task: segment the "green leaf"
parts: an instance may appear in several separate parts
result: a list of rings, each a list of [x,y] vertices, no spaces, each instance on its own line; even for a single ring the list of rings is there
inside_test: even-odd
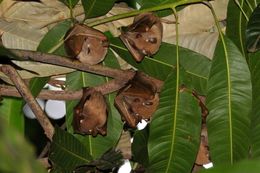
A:
[[[141,0],[139,4],[140,4],[142,10],[143,9],[150,8],[158,6],[161,6],[167,4],[175,3],[181,0]],[[171,9],[164,9],[166,10],[157,11],[155,12],[159,15],[157,16],[164,17],[170,15],[173,13]],[[183,8],[184,7],[177,7],[177,10],[179,10]]]
[[[98,135],[97,137],[93,137],[90,135],[83,136],[81,135],[74,135],[85,144],[88,151],[93,158],[98,158],[105,152],[109,149],[116,145],[121,133],[123,126],[120,115],[114,105],[115,92],[114,94],[109,94],[106,98],[108,105],[109,112],[107,126],[107,133],[106,137]],[[81,89],[82,87],[91,86],[96,86],[105,83],[110,79],[104,77],[88,73],[80,72],[75,72],[67,75],[67,82],[68,88],[75,90]],[[66,122],[69,132],[73,132],[71,124],[73,117],[73,110],[77,102],[76,100],[72,102],[67,102],[67,111],[66,118],[67,118]],[[109,51],[107,55],[103,64],[109,66],[113,68],[118,68],[119,64],[111,51]]]
[[[64,3],[68,8],[73,9],[79,1],[80,0],[58,0]]]
[[[218,43],[215,52],[209,77],[208,86],[208,92],[206,98],[206,105],[209,110],[209,114],[207,118],[208,136],[209,139],[210,155],[214,165],[224,164],[222,163],[231,164],[237,161],[246,158],[248,154],[249,144],[249,127],[250,121],[249,114],[251,110],[252,90],[251,86],[250,73],[245,58],[234,44],[234,43],[224,36]]]
[[[81,0],[85,13],[85,17],[86,19],[89,18],[97,17],[105,14],[112,8],[116,0],[85,0]]]
[[[55,134],[54,134],[50,149],[49,158],[54,164],[54,167],[58,167],[59,169],[66,170],[72,170],[76,168],[78,166],[86,164],[93,160],[92,159],[85,147],[79,140],[69,133],[64,131],[57,127],[55,129]]]
[[[102,155],[99,159],[93,161],[87,165],[83,165],[76,169],[76,172],[78,173],[80,172],[85,173],[92,169],[93,171],[93,167],[94,165],[97,169],[105,171],[105,172],[109,170],[114,170],[112,169],[118,168],[122,165],[124,161],[123,157],[121,153],[121,151],[117,151],[113,149],[110,149]]]
[[[134,135],[133,137],[132,150],[133,160],[145,166],[148,166],[149,160],[148,155],[148,151],[147,147],[149,132],[149,125],[148,125],[142,130],[137,130]]]
[[[6,122],[1,116],[0,118],[0,156],[1,154],[0,161],[0,172],[4,172],[6,173],[10,172],[15,173],[17,172],[22,173],[47,173],[47,172],[38,161],[36,161],[35,153],[32,146],[26,142],[22,134],[18,131],[9,126],[7,126]]]
[[[236,1],[239,2],[240,5],[243,10],[246,14],[247,17],[250,18],[249,17],[253,11],[254,8],[256,8],[257,4],[260,3],[260,0],[234,0],[230,0],[228,6],[227,16],[226,35],[232,40],[242,53],[244,57],[246,55],[245,40],[245,30],[247,23],[247,21],[245,17],[239,7],[236,3]]]
[[[64,21],[54,26],[44,37],[41,41],[37,49],[37,51],[48,53],[54,53],[58,55],[65,55],[64,47],[63,44],[63,40],[66,33],[70,28],[72,25],[71,21],[67,20]]]
[[[250,54],[249,57],[249,64],[251,72],[252,88],[252,108],[251,127],[251,156],[254,158],[259,158],[260,156],[260,111],[259,107],[260,101],[260,91],[259,93],[260,80],[259,75],[260,77],[260,53],[259,51],[256,53]]]
[[[14,59],[19,60],[20,58],[12,53],[6,48],[4,46],[0,45],[0,58],[2,59],[6,58],[4,59]]]
[[[24,131],[24,117],[22,113],[22,109],[23,103],[22,99],[9,97],[4,97],[3,100],[0,105],[0,117],[1,117],[6,120],[7,124],[16,129],[20,132],[23,133]]]
[[[248,172],[253,173],[259,173],[260,167],[260,161],[258,160],[246,160],[235,164],[231,166],[232,165],[225,165],[218,167],[209,169],[202,171],[198,172],[201,173],[222,173],[220,172],[227,173],[244,173]]]
[[[160,94],[160,102],[159,106],[157,110],[153,116],[150,126],[150,133],[148,142],[149,164],[150,165],[149,170],[150,172],[163,173],[170,173],[175,172],[182,173],[186,173],[190,172],[194,164],[199,146],[200,139],[201,121],[201,114],[199,109],[198,104],[195,98],[193,98],[192,94],[185,91],[179,92],[179,84],[181,85],[183,83],[179,83],[179,77],[176,68],[174,72],[169,75],[164,84],[164,86]]]
[[[176,64],[176,46],[171,44],[166,43],[162,43],[159,51],[152,57],[145,57],[141,63],[136,63],[133,58],[119,38],[115,38],[110,40],[110,47],[126,61],[133,66],[139,70],[143,71],[149,75],[162,80],[165,80]],[[206,94],[207,80],[211,64],[211,62],[209,59],[202,55],[185,48],[179,47],[180,63],[185,70],[189,83],[184,83],[188,86],[194,89],[201,94]]]
[[[246,30],[246,46],[248,51],[251,52],[255,52],[259,50],[260,48],[260,4],[254,11],[250,17]]]

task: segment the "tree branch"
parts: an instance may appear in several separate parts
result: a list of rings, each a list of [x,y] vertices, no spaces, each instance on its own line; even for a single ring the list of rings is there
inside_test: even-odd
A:
[[[9,49],[13,54],[19,57],[18,61],[19,60],[31,60],[44,63],[62,66],[75,69],[93,73],[100,75],[101,75],[118,79],[123,79],[127,77],[125,76],[129,76],[133,75],[134,71],[130,70],[124,70],[112,68],[100,65],[94,65],[84,64],[76,60],[69,59],[69,58],[56,55],[49,54],[38,52],[25,50],[21,50]]]
[[[54,128],[49,120],[43,111],[40,106],[36,101],[28,88],[20,76],[12,66],[8,65],[4,65],[0,66],[0,71],[1,71],[10,78],[10,80],[14,83],[16,88],[27,103],[30,107],[32,111],[35,115],[40,124],[43,128],[47,137],[48,137],[51,141],[54,134]]]
[[[81,98],[83,94],[83,90],[71,91],[60,91],[46,90],[42,90],[37,97],[42,99],[61,100],[77,100]],[[128,79],[122,80],[115,79],[108,82],[102,85],[101,85],[94,87],[97,91],[99,91],[103,94],[108,94],[110,93],[118,90],[125,86],[128,81],[132,79],[133,75],[132,77]],[[0,85],[0,92],[2,96],[8,96],[17,97],[21,97],[21,95],[15,87],[4,85]]]

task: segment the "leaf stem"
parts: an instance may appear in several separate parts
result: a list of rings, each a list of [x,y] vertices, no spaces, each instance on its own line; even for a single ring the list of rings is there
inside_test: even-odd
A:
[[[206,0],[182,0],[177,2],[164,4],[162,5],[153,7],[140,10],[138,10],[126,13],[120,14],[113,16],[101,19],[102,20],[99,20],[91,22],[86,22],[87,25],[91,27],[99,25],[105,23],[117,20],[124,18],[132,17],[133,16],[146,12],[158,11],[168,9],[172,9],[177,7],[178,6],[189,4],[196,3],[204,2]]]
[[[252,6],[248,0],[245,0],[247,4],[251,11],[252,13],[253,11],[254,10]]]
[[[243,9],[238,0],[235,0],[236,5],[237,5],[244,16],[247,21],[249,21],[248,17],[244,10]]]

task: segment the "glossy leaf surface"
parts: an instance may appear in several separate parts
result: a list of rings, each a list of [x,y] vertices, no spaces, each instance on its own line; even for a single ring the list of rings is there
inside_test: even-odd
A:
[[[206,105],[209,110],[209,114],[207,118],[207,123],[209,142],[210,152],[211,158],[215,165],[224,164],[232,164],[237,161],[246,158],[248,154],[249,144],[249,130],[250,120],[249,115],[251,108],[252,90],[251,86],[250,73],[245,59],[232,41],[225,37],[220,41],[218,42],[213,60],[208,83],[208,92],[206,98]]]
[[[149,171],[159,173],[173,173],[171,172],[185,173],[190,172],[192,168],[195,161],[199,145],[200,134],[201,124],[201,117],[200,112],[197,101],[193,97],[191,94],[184,91],[180,92],[179,89],[179,76],[176,75],[178,74],[175,69],[174,72],[170,74],[166,80],[163,88],[160,94],[160,103],[157,111],[153,116],[150,126],[150,133],[148,142],[149,164]]]
[[[67,132],[64,131],[59,128],[55,128],[55,134],[54,134],[50,149],[49,158],[54,164],[54,167],[57,167],[63,170],[68,170],[72,171],[74,169],[78,166],[89,163],[92,159],[85,147],[79,140],[72,135]]]

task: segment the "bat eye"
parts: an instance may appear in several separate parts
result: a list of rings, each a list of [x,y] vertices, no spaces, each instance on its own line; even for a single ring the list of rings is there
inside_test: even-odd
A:
[[[136,34],[136,38],[141,38],[142,36],[142,34],[138,33]]]
[[[157,43],[157,39],[155,38],[149,38],[148,42],[149,40],[149,42],[154,44]]]
[[[107,48],[109,46],[109,42],[105,41],[101,41],[101,44],[102,46]]]
[[[134,102],[136,102],[136,103],[141,101],[140,98],[136,98],[135,97]]]
[[[144,102],[143,105],[145,106],[149,106],[153,105],[153,102]]]

